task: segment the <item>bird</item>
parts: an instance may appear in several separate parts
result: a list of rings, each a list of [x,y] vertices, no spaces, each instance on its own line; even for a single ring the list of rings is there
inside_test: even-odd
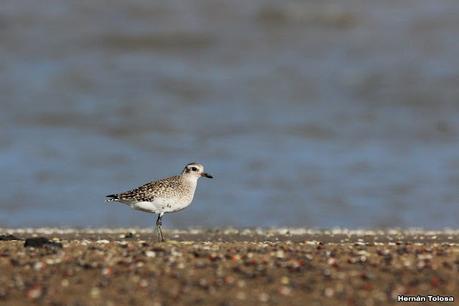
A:
[[[202,177],[211,178],[214,177],[204,171],[204,166],[199,163],[193,162],[186,165],[183,169],[180,175],[173,176],[154,181],[152,181],[126,192],[107,195],[106,202],[116,202],[128,205],[134,209],[149,213],[153,213],[157,215],[155,226],[158,241],[165,241],[161,228],[162,224],[162,219],[165,213],[170,213],[179,211],[184,209],[190,205],[193,199],[197,185],[198,179]]]

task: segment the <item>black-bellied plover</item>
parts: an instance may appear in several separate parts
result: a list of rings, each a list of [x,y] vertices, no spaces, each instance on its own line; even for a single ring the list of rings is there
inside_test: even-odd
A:
[[[157,232],[158,240],[165,241],[161,230],[162,222],[162,218],[165,213],[175,212],[183,209],[190,205],[193,199],[197,184],[198,179],[201,177],[214,178],[204,171],[204,165],[192,162],[185,167],[180,175],[150,182],[134,189],[126,192],[108,195],[106,196],[108,202],[118,202],[129,205],[132,208],[143,211],[157,214],[156,225],[155,229]]]

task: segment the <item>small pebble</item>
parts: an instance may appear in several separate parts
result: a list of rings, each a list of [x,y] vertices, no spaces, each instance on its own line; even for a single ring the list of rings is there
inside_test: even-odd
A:
[[[94,288],[91,288],[90,294],[92,298],[98,298],[100,295],[100,289],[96,287],[92,287]]]
[[[279,292],[280,294],[285,296],[290,295],[292,291],[290,287],[286,286],[282,286],[279,290]]]
[[[40,298],[42,295],[42,287],[37,285],[32,288],[28,290],[27,295],[28,298],[34,300]]]
[[[331,288],[327,287],[326,289],[325,287],[324,293],[326,297],[332,297],[334,294],[334,290]]]
[[[247,296],[248,295],[244,294],[246,293],[241,291],[236,294],[236,298],[239,300],[246,300]]]
[[[288,285],[290,282],[289,278],[285,276],[281,277],[281,284],[286,285]]]
[[[263,294],[262,292],[259,296],[259,301],[262,302],[268,302],[269,298],[269,295],[268,294],[263,292]]]

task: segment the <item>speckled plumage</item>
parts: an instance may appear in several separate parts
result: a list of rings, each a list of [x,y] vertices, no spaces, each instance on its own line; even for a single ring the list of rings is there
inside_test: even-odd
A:
[[[183,180],[181,176],[173,176],[168,178],[167,178],[156,181],[152,181],[134,189],[129,191],[118,194],[107,196],[111,198],[110,201],[133,201],[140,202],[145,201],[149,202],[159,197],[162,198],[171,198],[179,196],[191,192],[192,186],[188,183]]]
[[[185,167],[180,175],[174,176],[159,180],[150,182],[129,191],[115,194],[107,195],[107,202],[117,202],[129,205],[132,209],[158,214],[158,218],[156,222],[156,226],[161,241],[164,240],[161,230],[161,218],[166,213],[175,212],[183,209],[190,205],[193,199],[197,184],[198,178],[203,177],[213,178],[212,176],[204,172],[204,165],[197,163],[191,163],[185,166]]]

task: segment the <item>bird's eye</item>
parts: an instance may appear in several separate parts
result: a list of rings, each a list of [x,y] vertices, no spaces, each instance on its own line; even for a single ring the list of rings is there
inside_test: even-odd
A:
[[[195,171],[199,170],[195,167],[190,168],[193,170],[191,171]]]

